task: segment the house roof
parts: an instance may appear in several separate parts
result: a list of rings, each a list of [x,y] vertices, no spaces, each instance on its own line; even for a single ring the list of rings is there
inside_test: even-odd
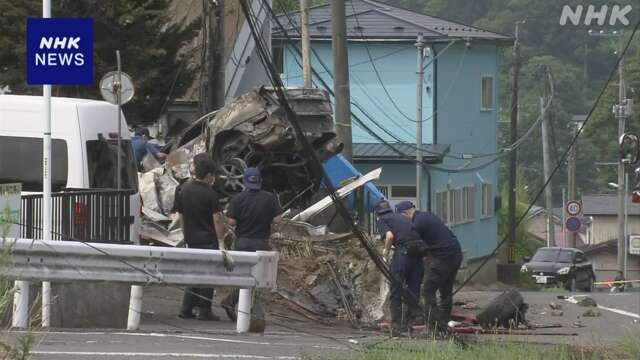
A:
[[[371,0],[345,0],[347,36],[351,40],[372,39],[406,41],[415,41],[418,33],[422,33],[426,41],[451,38],[463,38],[499,41],[513,41],[510,36],[493,32],[433,16],[423,14]],[[332,27],[331,2],[325,4],[311,7],[309,13],[310,33],[311,39],[331,39]],[[300,11],[279,15],[278,19],[291,38],[299,38],[300,30]],[[273,35],[273,39],[286,39],[285,35],[275,23]]]
[[[600,194],[596,195],[582,195],[583,214],[588,216],[597,215],[610,215],[615,216],[618,212],[618,199],[617,195]],[[640,204],[636,204],[628,201],[628,215],[640,215]]]
[[[409,161],[402,156],[385,144],[379,143],[353,143],[353,158],[357,161]],[[423,161],[427,163],[441,163],[444,155],[449,151],[450,145],[440,144],[424,144]],[[399,143],[394,143],[392,146],[408,156],[414,156],[416,151],[415,144]]]

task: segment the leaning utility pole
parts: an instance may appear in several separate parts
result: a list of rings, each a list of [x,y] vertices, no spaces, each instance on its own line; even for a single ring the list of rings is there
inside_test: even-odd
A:
[[[555,246],[555,224],[553,215],[552,194],[552,183],[548,180],[551,175],[551,165],[549,139],[548,137],[549,133],[549,118],[546,114],[545,107],[545,99],[548,99],[546,92],[547,87],[545,82],[545,96],[540,98],[540,114],[542,121],[541,131],[543,154],[543,172],[545,181],[549,181],[545,188],[545,205],[547,213],[547,246],[551,247]]]
[[[510,264],[515,264],[516,236],[515,230],[516,226],[516,162],[517,158],[516,149],[512,148],[510,152],[509,171],[508,216],[508,234],[509,232],[508,245],[507,262]],[[521,22],[516,22],[515,27],[515,37],[513,49],[513,78],[512,93],[511,116],[510,143],[512,147],[516,143],[518,134],[517,130],[518,108],[518,81],[520,66],[519,39],[519,26]]]
[[[352,137],[349,82],[348,57],[346,31],[345,0],[335,0],[331,2],[332,16],[332,41],[334,81],[335,119],[338,140],[342,142],[344,146],[342,153],[345,158],[350,161],[352,160]]]
[[[618,212],[617,216],[618,222],[618,249],[617,254],[618,270],[624,272],[624,263],[626,251],[625,226],[625,220],[624,216],[625,212],[625,165],[621,159],[619,159],[618,168]],[[618,120],[618,140],[625,133],[625,122],[627,114],[625,103],[626,92],[624,80],[624,59],[623,55],[624,45],[624,38],[622,29],[619,34],[619,42],[618,53],[621,57],[619,61],[619,101],[615,113]]]
[[[225,105],[225,77],[224,54],[225,45],[224,28],[224,0],[216,0],[213,11],[210,11],[208,25],[208,47],[203,51],[207,51],[207,107],[206,111],[210,112],[220,108]]]
[[[424,49],[423,34],[419,32],[416,43],[417,51],[417,89],[416,128],[416,205],[419,210],[423,209],[422,204],[422,198],[421,194],[422,190],[422,173],[423,169],[422,164],[422,146],[423,142],[422,139],[423,99],[424,66]]]
[[[304,88],[312,88],[311,62],[311,56],[310,58],[311,46],[309,28],[309,5],[308,0],[300,0],[301,26],[302,26],[301,33],[301,41],[303,72]]]

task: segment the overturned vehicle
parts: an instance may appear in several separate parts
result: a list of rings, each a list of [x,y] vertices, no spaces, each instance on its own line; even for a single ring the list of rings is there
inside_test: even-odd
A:
[[[203,116],[181,134],[169,148],[170,154],[167,160],[167,168],[173,170],[173,176],[179,180],[189,177],[190,164],[194,156],[200,153],[207,152],[216,164],[217,172],[216,185],[221,194],[231,196],[244,190],[242,175],[246,167],[258,167],[263,172],[263,188],[277,193],[283,205],[302,206],[309,204],[312,196],[319,188],[322,178],[321,174],[314,173],[309,154],[305,154],[301,141],[297,137],[291,124],[273,89],[262,87],[243,95],[219,110]],[[322,162],[342,150],[342,145],[337,142],[330,101],[327,91],[316,89],[286,89],[286,95],[305,136]]]

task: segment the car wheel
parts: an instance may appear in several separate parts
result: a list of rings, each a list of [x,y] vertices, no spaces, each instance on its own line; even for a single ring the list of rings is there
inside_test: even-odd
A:
[[[588,292],[592,292],[594,289],[594,281],[595,283],[593,276],[590,276],[586,285],[583,290],[583,291]]]

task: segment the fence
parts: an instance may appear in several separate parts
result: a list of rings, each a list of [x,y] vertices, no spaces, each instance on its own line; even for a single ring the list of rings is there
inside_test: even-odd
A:
[[[139,327],[142,298],[142,288],[136,284],[152,285],[156,284],[203,287],[222,286],[237,287],[241,288],[237,328],[238,332],[246,332],[249,327],[249,317],[251,306],[251,289],[255,287],[264,288],[275,288],[279,256],[277,252],[243,252],[127,245],[17,239],[0,242],[0,249],[11,248],[11,254],[5,269],[0,269],[4,275],[17,281],[17,290],[14,304],[13,327],[24,328],[28,323],[28,311],[29,287],[27,281],[84,281],[89,282],[106,281],[132,284],[129,312],[128,329],[134,330]]]
[[[82,241],[113,243],[131,243],[130,226],[133,222],[130,205],[130,197],[134,192],[130,190],[74,190],[52,193],[52,240],[65,240],[74,239]],[[22,195],[22,208],[20,238],[42,239],[42,194]]]

